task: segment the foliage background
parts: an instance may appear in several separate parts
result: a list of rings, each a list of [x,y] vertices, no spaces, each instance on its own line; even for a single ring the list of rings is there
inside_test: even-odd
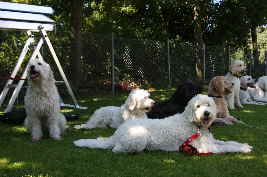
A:
[[[266,31],[264,26],[267,12],[265,2],[257,0],[257,2],[224,0],[219,2],[206,0],[198,1],[189,0],[173,1],[164,1],[160,0],[150,1],[139,1],[126,0],[122,1],[82,0],[77,1],[49,0],[11,0],[7,2],[18,2],[49,6],[53,7],[55,13],[52,17],[56,22],[56,30],[50,33],[49,36],[66,73],[78,91],[84,89],[92,90],[103,89],[111,90],[110,85],[112,78],[112,50],[114,51],[115,77],[116,83],[123,81],[136,83],[144,87],[156,87],[175,86],[184,79],[197,80],[201,79],[208,82],[210,78],[216,75],[224,75],[228,70],[229,60],[234,59],[240,59],[246,61],[248,68],[247,73],[257,77],[265,74],[264,55],[266,48]],[[4,80],[11,72],[17,60],[26,38],[25,33],[10,31],[0,31],[0,74],[2,78],[0,85],[3,86]],[[82,16],[73,20],[73,5],[78,2],[82,2],[81,10]],[[257,28],[256,53],[251,36],[252,26]],[[73,25],[75,20],[81,21],[80,38],[75,37],[77,33]],[[43,48],[42,53],[48,62],[55,67],[47,48]],[[81,49],[80,53],[75,50],[75,40],[79,40]],[[206,73],[199,78],[197,64]],[[201,42],[200,37],[205,43],[205,53],[201,55],[204,50],[202,45],[196,44]],[[79,72],[75,70],[74,63],[81,62],[78,68]],[[56,68],[54,68],[57,79],[61,80]],[[114,38],[114,46],[112,46],[112,33]],[[74,81],[79,80],[78,86]],[[261,5],[256,7],[255,3]],[[168,55],[170,60],[168,64]]]

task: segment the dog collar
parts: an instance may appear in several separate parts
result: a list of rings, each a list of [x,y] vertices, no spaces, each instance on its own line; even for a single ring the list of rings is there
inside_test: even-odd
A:
[[[211,152],[203,153],[199,153],[197,149],[191,145],[189,143],[196,139],[201,135],[200,130],[199,128],[198,128],[196,133],[191,136],[185,140],[185,141],[179,148],[180,151],[190,155],[195,155],[202,156],[214,154]]]
[[[224,97],[220,96],[208,95],[210,97],[218,98],[222,98]]]
[[[232,75],[238,78],[242,77],[241,76],[237,74],[231,72]]]
[[[241,87],[240,88],[240,89],[246,91],[248,89]]]

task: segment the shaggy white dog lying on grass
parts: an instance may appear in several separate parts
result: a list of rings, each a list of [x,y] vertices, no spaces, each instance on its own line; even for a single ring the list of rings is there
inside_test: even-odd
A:
[[[263,102],[267,103],[267,76],[263,76],[259,78],[258,79],[256,83],[255,88],[256,89],[250,89],[249,91],[255,101]]]
[[[60,104],[58,91],[55,82],[53,74],[50,67],[47,63],[42,60],[37,59],[29,63],[28,74],[28,86],[24,100],[27,116],[24,123],[25,126],[31,134],[33,141],[37,141],[41,139],[43,135],[43,130],[47,128],[49,132],[50,137],[56,140],[60,140],[63,133],[66,127],[66,120],[64,116],[60,111]]]
[[[245,75],[240,78],[240,85],[241,83],[240,92],[240,100],[242,104],[248,104],[263,105],[267,103],[262,102],[264,97],[264,93],[261,88],[259,88],[258,84],[255,84],[255,80],[249,75]],[[262,80],[258,80],[261,82],[262,82]],[[262,101],[259,100],[263,99],[262,100]],[[265,99],[266,100],[267,102],[267,99]],[[262,85],[263,87],[263,84]]]
[[[258,79],[257,83],[255,83],[254,78],[253,80],[252,76],[246,75],[240,78],[241,83],[240,98],[242,104],[250,104],[263,105],[267,104],[267,92],[266,94],[264,90],[267,90],[267,76],[263,76]]]
[[[132,119],[143,119],[147,118],[146,112],[150,111],[154,103],[154,101],[148,97],[151,95],[146,90],[140,89],[135,89],[130,92],[130,93],[127,99],[124,104],[120,107],[114,106],[108,106],[97,109],[91,117],[87,122],[86,124],[78,125],[75,126],[76,129],[80,129],[82,128],[86,129],[99,128],[105,128],[109,127],[114,128],[118,128],[124,121]]]
[[[208,128],[216,117],[216,106],[212,98],[205,95],[198,95],[190,100],[184,112],[164,119],[154,119],[130,120],[121,125],[110,138],[86,139],[81,139],[74,142],[75,146],[82,147],[106,149],[111,149],[115,153],[124,153],[139,152],[146,150],[179,151],[180,146],[191,136],[199,130],[201,135],[190,143],[200,153],[206,153],[210,152],[214,153],[237,152],[242,152],[246,153],[251,151],[252,147],[247,144],[244,144],[233,141],[222,141],[216,140],[208,129]]]

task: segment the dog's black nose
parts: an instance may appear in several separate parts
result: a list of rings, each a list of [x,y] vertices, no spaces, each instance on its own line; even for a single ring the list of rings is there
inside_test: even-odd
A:
[[[34,64],[33,66],[32,64],[30,67],[30,70],[34,70],[35,68]]]
[[[204,116],[207,117],[211,114],[210,113],[209,111],[204,111]]]
[[[234,86],[234,83],[232,83],[232,86]]]

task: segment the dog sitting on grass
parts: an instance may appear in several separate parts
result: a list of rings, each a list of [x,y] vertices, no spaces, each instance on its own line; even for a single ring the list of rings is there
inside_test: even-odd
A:
[[[227,124],[240,123],[242,122],[238,120],[232,116],[230,114],[226,103],[224,97],[230,94],[233,90],[234,84],[225,79],[225,77],[223,76],[216,76],[212,78],[209,84],[208,93],[209,96],[213,98],[216,104],[217,108],[217,112],[216,116],[217,118],[215,122],[219,122],[229,125]]]
[[[246,68],[246,67],[243,61],[239,60],[232,60],[231,63],[230,67],[230,71],[225,75],[225,78],[232,83],[234,83],[233,90],[232,92],[225,97],[228,107],[228,108],[232,110],[236,108],[243,108],[243,107],[240,101],[240,80],[241,74]]]
[[[48,64],[42,60],[36,59],[29,63],[28,72],[28,86],[24,100],[26,112],[27,116],[24,122],[25,126],[31,134],[32,138],[32,141],[36,141],[40,140],[43,136],[43,132],[46,128],[48,130],[50,137],[56,140],[60,140],[66,128],[66,120],[64,116],[60,111],[60,96],[59,96],[52,70]]]

